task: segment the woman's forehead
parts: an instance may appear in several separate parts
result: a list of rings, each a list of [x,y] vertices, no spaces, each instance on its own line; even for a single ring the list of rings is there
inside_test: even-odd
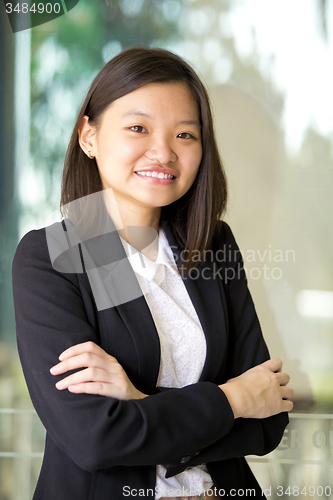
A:
[[[197,104],[192,92],[187,84],[182,82],[168,82],[166,83],[152,83],[142,86],[135,90],[117,99],[110,104],[106,110],[110,114],[116,114],[122,118],[126,118],[131,116],[144,117],[149,119],[153,119],[160,112],[174,113],[180,116],[184,114],[184,120],[193,121],[199,123],[199,112]]]

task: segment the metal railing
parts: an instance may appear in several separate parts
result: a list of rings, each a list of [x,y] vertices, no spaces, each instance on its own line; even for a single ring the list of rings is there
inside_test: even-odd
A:
[[[329,496],[325,496],[325,487],[330,487],[333,491],[333,414],[309,414],[291,413],[289,425],[278,448],[268,455],[261,457],[250,455],[247,459],[263,489],[271,487],[271,499],[294,497],[288,494],[288,488],[298,488],[300,499],[305,496],[299,493],[306,488],[307,496],[327,498],[333,498],[332,491]],[[45,431],[34,409],[0,408],[0,500],[31,500],[42,462],[45,436]],[[311,487],[317,488],[314,495],[309,495]],[[323,487],[323,494],[321,494],[319,487]],[[281,496],[281,491],[287,492]]]

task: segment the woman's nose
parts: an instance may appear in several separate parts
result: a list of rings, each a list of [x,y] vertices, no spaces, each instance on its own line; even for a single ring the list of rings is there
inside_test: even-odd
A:
[[[175,162],[177,159],[177,155],[173,150],[170,144],[166,141],[162,140],[154,143],[153,147],[146,152],[145,156],[150,160],[157,161],[162,164],[167,164],[171,162]]]

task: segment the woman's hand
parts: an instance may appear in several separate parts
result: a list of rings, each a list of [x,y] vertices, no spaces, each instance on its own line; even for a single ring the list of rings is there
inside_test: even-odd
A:
[[[283,412],[292,410],[294,404],[289,400],[293,395],[293,389],[286,387],[290,379],[289,374],[281,372],[282,366],[282,362],[279,358],[274,358],[252,368],[235,378],[228,380],[225,384],[218,386],[225,392],[235,417],[250,418],[265,418]]]
[[[137,390],[128,378],[126,373],[122,367],[115,358],[108,354],[100,347],[92,342],[85,342],[71,347],[63,352],[59,357],[61,362],[51,368],[50,371],[52,375],[58,375],[74,369],[82,368],[86,368],[68,376],[55,384],[58,390],[68,389],[70,392],[77,393],[97,394],[105,396],[112,397],[122,400],[139,399],[146,397],[146,395]]]

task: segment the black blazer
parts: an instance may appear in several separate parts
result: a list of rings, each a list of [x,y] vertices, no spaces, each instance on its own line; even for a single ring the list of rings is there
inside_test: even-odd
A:
[[[274,449],[281,440],[288,418],[286,413],[263,419],[234,419],[228,400],[218,385],[269,358],[244,273],[241,256],[229,226],[224,222],[219,222],[219,232],[214,239],[212,250],[220,249],[219,261],[211,262],[209,256],[201,265],[202,272],[193,279],[183,277],[186,288],[193,303],[206,336],[207,355],[199,382],[182,388],[169,389],[156,387],[160,360],[160,346],[156,328],[144,295],[116,307],[98,310],[86,272],[64,273],[55,270],[51,263],[44,229],[29,232],[20,242],[13,261],[13,286],[19,354],[32,401],[39,416],[47,431],[44,460],[33,500],[118,500],[135,497],[154,498],[156,464],[168,465],[168,477],[193,466],[206,463],[216,487],[229,493],[232,488],[255,488],[257,498],[262,498],[260,489],[244,458],[247,454],[263,455]],[[49,369],[58,362],[58,355],[68,347],[89,340],[93,341],[118,360],[135,386],[150,396],[140,400],[121,401],[104,396],[72,393],[55,389],[55,382],[65,376],[51,376]],[[165,224],[164,229],[179,266],[181,248],[169,225]]]

